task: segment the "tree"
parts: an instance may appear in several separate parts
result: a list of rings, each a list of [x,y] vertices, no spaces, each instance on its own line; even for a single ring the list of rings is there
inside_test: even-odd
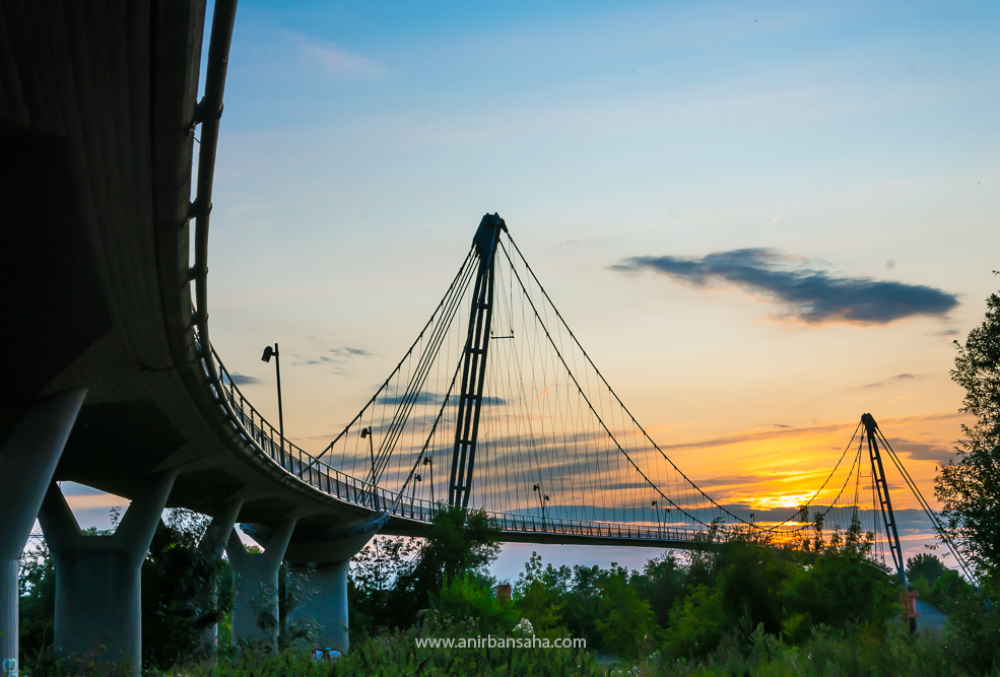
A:
[[[614,651],[622,658],[638,658],[644,651],[652,646],[655,625],[653,612],[648,602],[641,598],[636,587],[630,585],[630,573],[628,569],[613,562],[610,569],[602,572],[598,580],[598,586],[601,592],[600,603],[600,614],[595,623],[597,629],[601,634],[604,647]]]
[[[964,437],[957,448],[958,458],[941,467],[935,482],[935,494],[944,505],[942,518],[949,537],[983,577],[996,583],[1000,573],[1000,295],[992,294],[987,301],[987,311],[983,323],[970,332],[964,345],[955,341],[958,350],[951,376],[966,392],[960,411],[975,415],[975,423],[961,426]]]
[[[45,657],[52,645],[54,633],[55,583],[55,569],[46,543],[43,541],[35,547],[25,548],[21,556],[19,582],[20,604],[20,614],[19,628],[22,665],[34,670]]]
[[[518,612],[529,620],[538,633],[544,635],[562,636],[566,633],[562,620],[562,610],[566,604],[564,600],[571,574],[569,567],[565,566],[556,569],[550,564],[543,567],[542,558],[536,552],[532,552],[530,559],[525,565],[525,571],[520,574],[513,592],[513,601]]]
[[[209,518],[189,510],[173,509],[166,523],[160,521],[142,567],[141,587],[142,597],[143,666],[165,669],[199,655],[204,648],[202,644],[204,630],[221,619],[221,609],[228,605],[228,596],[215,594],[214,582],[220,581],[222,562],[211,557],[197,546],[209,524]]]
[[[731,627],[738,627],[742,621],[748,631],[762,624],[765,632],[776,635],[782,630],[783,608],[781,590],[793,573],[793,565],[779,556],[779,551],[772,547],[738,541],[725,544],[719,551],[717,569],[717,584],[722,590],[722,603]]]
[[[678,657],[704,657],[717,647],[727,627],[727,617],[723,602],[721,588],[699,584],[693,591],[677,603],[670,611],[670,623],[665,634],[665,648],[669,656]]]
[[[457,583],[463,579],[479,582],[480,587],[490,587],[492,581],[484,568],[497,557],[499,530],[483,511],[467,511],[459,507],[447,507],[436,512],[425,538],[417,548],[408,540],[391,539],[376,546],[368,546],[355,557],[349,592],[352,609],[363,608],[366,612],[361,618],[365,630],[370,631],[378,627],[408,627],[416,621],[418,612],[431,607],[434,600],[450,582]],[[460,599],[467,591],[458,586],[448,600]]]
[[[578,564],[573,566],[568,591],[565,597],[566,605],[561,612],[563,622],[574,637],[597,638],[598,632],[595,623],[596,619],[599,615],[599,608],[601,591],[597,586],[603,571],[596,565],[587,566]]]
[[[669,614],[676,601],[682,599],[689,590],[688,579],[688,571],[682,565],[672,551],[647,561],[641,576],[635,577],[634,581],[638,587],[641,595],[650,605],[654,613],[656,623],[663,628],[669,624]]]
[[[943,562],[934,555],[926,553],[920,553],[915,556],[907,559],[906,564],[906,575],[908,581],[914,581],[922,577],[929,585],[933,585],[940,577],[944,575],[949,571]]]
[[[498,526],[491,522],[484,511],[467,511],[455,505],[436,512],[429,530],[427,539],[422,546],[412,573],[413,583],[421,598],[422,608],[426,608],[426,601],[430,594],[439,592],[447,580],[456,580],[465,575],[482,569],[496,558],[500,550]]]

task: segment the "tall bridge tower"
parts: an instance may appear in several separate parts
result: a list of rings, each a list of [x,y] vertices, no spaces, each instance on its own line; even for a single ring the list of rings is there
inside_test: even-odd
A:
[[[473,241],[475,251],[479,264],[472,297],[467,337],[463,353],[461,392],[458,402],[458,414],[449,485],[449,505],[467,508],[473,487],[473,472],[486,372],[489,343],[492,325],[496,250],[499,242],[499,232],[507,230],[504,220],[497,214],[488,214],[483,217]]]

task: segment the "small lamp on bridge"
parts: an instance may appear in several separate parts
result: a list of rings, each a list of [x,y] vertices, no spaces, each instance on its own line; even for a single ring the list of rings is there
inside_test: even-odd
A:
[[[375,465],[376,467],[373,444],[373,437],[371,427],[366,427],[361,429],[360,435],[362,439],[368,438],[369,442],[369,446],[371,462],[371,482],[375,483]]]
[[[434,494],[433,471],[433,462],[432,458],[428,456],[423,459],[423,465],[429,466],[430,479],[431,499],[431,503],[434,504],[435,503]]]
[[[533,484],[533,491],[538,492],[539,499],[542,516],[543,522],[545,518],[545,514],[544,505],[549,499],[548,495],[543,494],[538,483]]]

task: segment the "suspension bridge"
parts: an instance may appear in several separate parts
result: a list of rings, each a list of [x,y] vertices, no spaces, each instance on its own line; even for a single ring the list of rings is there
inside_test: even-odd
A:
[[[846,529],[856,522],[873,540],[874,552],[905,583],[905,564],[885,470],[889,460],[920,504],[937,534],[944,534],[937,517],[870,414],[863,415],[843,452],[831,458],[831,469],[806,502],[779,521],[757,522],[716,501],[670,459],[624,404],[582,346],[520,250],[500,215],[485,215],[476,231],[470,250],[426,324],[387,378],[344,428],[319,454],[311,455],[287,441],[252,408],[219,361],[228,401],[262,448],[287,471],[327,493],[388,517],[381,534],[423,536],[436,511],[447,505],[484,511],[500,529],[502,541],[513,542],[642,546],[676,548],[705,547],[709,533],[724,535],[728,527],[777,547],[797,545],[819,517],[828,527]],[[958,564],[965,569],[964,560],[945,540]]]
[[[421,330],[384,381],[324,449],[309,453],[289,441],[244,397],[210,339],[208,246],[216,154],[236,0],[216,0],[204,68],[201,60],[207,20],[204,0],[153,3],[107,0],[98,2],[3,3],[0,11],[0,163],[8,170],[0,188],[0,209],[9,224],[0,262],[11,292],[0,299],[2,314],[18,323],[0,336],[6,361],[0,407],[0,657],[8,673],[17,674],[18,561],[37,519],[56,566],[55,646],[62,653],[93,654],[139,669],[141,662],[141,566],[164,507],[192,508],[213,518],[201,546],[210,558],[227,554],[234,571],[233,638],[275,642],[277,629],[257,626],[261,609],[277,615],[278,567],[310,570],[317,593],[291,616],[319,620],[327,646],[348,650],[347,573],[350,560],[376,533],[421,536],[443,505],[484,511],[498,524],[504,541],[699,548],[723,524],[781,547],[795,542],[818,514],[831,526],[858,523],[874,535],[891,571],[906,576],[885,467],[895,467],[940,534],[938,520],[872,417],[866,413],[807,503],[780,520],[757,522],[714,498],[673,462],[622,401],[585,349],[498,214],[482,218],[465,257]],[[124,497],[131,502],[113,536],[83,536],[59,484],[69,480]],[[263,553],[246,552],[235,525],[263,543]]]

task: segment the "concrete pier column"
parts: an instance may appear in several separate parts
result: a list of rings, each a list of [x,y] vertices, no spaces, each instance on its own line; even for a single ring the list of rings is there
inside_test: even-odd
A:
[[[227,543],[229,534],[232,533],[234,525],[243,504],[243,499],[236,499],[225,504],[215,513],[198,547],[202,554],[214,562],[220,562]],[[202,636],[202,640],[207,658],[214,659],[217,652],[218,642],[218,623],[214,623],[207,628]],[[212,582],[211,593],[211,601],[214,606],[218,604],[218,580]]]
[[[248,553],[234,528],[230,533],[227,552],[234,576],[234,605],[232,615],[232,642],[234,646],[243,641],[262,644],[271,651],[276,651],[279,628],[278,572],[297,520],[293,518],[285,521],[276,527],[265,551],[261,553]]]
[[[317,639],[317,648],[332,648],[346,654],[349,649],[348,586],[348,576],[350,559],[336,562],[316,565],[286,564],[291,572],[304,574],[307,570],[312,569],[308,584],[310,594],[289,612],[289,622],[306,622],[313,619],[319,626],[319,635]]]
[[[28,406],[22,413],[16,425],[0,451],[0,659],[3,677],[18,675],[18,583],[19,559],[86,394],[86,389],[78,389],[50,397]]]
[[[84,536],[60,489],[52,483],[41,507],[39,518],[55,564],[56,588],[54,642],[57,651],[63,654],[94,655],[103,662],[120,664],[136,675],[141,670],[141,601],[140,570],[176,476],[176,471],[170,470],[153,475],[143,480],[115,533],[107,536]]]
[[[286,555],[286,564],[292,572],[305,573],[311,571],[311,575],[305,586],[308,592],[288,613],[288,621],[295,623],[315,622],[319,627],[316,649],[332,648],[346,654],[349,649],[349,626],[347,592],[350,560],[369,542],[388,520],[388,514],[380,514],[364,522],[344,528],[300,534],[288,547]]]

